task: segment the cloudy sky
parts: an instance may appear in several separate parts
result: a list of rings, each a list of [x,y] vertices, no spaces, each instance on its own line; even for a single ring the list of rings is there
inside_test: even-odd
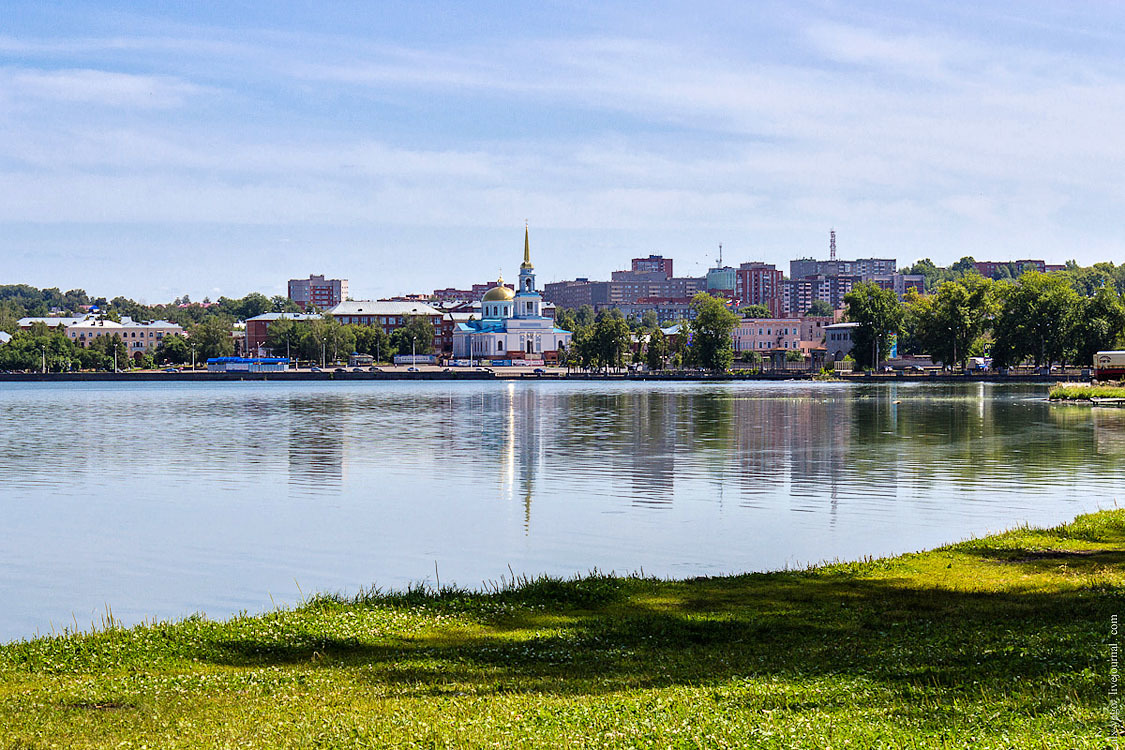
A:
[[[0,280],[161,302],[180,295],[284,293],[286,279],[318,272],[349,279],[356,298],[466,285],[517,271],[526,219],[541,283],[577,276],[604,277],[640,253],[674,256],[678,273],[701,274],[724,246],[724,262],[765,260],[785,267],[790,257],[827,255],[828,229],[836,228],[841,257],[890,256],[905,264],[926,256],[943,265],[969,253],[979,259],[1124,260],[1125,6],[1107,2],[930,3],[926,2],[440,2],[191,2],[138,11],[136,3],[78,0],[57,4],[11,0],[0,25]]]

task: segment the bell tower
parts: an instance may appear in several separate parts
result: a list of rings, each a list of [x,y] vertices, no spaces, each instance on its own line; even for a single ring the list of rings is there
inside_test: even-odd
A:
[[[529,229],[525,223],[525,232],[524,255],[520,268],[518,285],[516,297],[516,317],[540,317],[541,300],[540,296],[536,290],[535,281],[534,267],[530,260],[529,237]]]

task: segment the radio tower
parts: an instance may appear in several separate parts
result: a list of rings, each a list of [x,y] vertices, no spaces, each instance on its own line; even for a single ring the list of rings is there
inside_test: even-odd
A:
[[[836,234],[834,229],[830,229],[830,260],[835,261],[836,259]]]

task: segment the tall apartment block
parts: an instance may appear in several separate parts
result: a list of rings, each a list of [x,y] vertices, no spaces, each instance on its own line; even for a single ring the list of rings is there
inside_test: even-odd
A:
[[[786,311],[783,303],[782,272],[772,264],[757,262],[742,263],[735,273],[736,279],[736,296],[741,300],[743,305],[765,305],[773,317],[781,317]]]
[[[304,310],[314,307],[320,310],[324,310],[334,307],[347,299],[348,293],[348,281],[344,279],[327,279],[322,275],[310,275],[309,279],[293,279],[288,281],[288,297]]]
[[[631,271],[634,273],[659,273],[668,279],[673,278],[673,259],[664,257],[659,255],[651,255],[646,258],[633,258],[631,261]]]

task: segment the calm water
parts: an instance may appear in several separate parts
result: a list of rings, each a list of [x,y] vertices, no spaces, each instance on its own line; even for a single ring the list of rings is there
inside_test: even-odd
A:
[[[302,383],[0,385],[0,641],[69,626],[88,627],[108,606],[126,622],[204,612],[217,617],[299,599],[299,590],[352,592],[372,584],[390,588],[433,578],[436,560],[442,581],[470,587],[517,572],[567,574],[597,569],[685,577],[914,550],[1024,523],[1052,524],[1125,498],[1125,411],[1047,405],[1044,387],[802,384]]]

